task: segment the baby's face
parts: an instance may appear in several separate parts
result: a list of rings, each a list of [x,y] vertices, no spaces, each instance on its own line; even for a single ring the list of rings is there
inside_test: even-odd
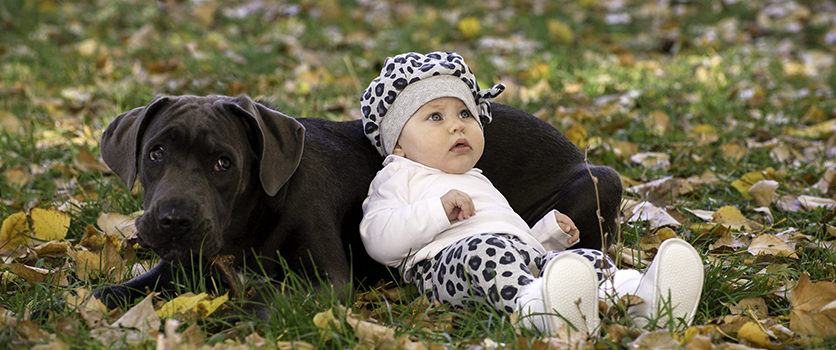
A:
[[[481,126],[462,101],[457,98],[449,97],[443,97],[431,101],[425,104],[412,115],[403,128],[400,137],[393,153],[422,164],[448,173],[461,174],[473,168],[483,153],[485,141]]]

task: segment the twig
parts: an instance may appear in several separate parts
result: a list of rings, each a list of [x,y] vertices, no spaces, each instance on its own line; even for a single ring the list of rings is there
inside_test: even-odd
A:
[[[603,231],[603,223],[604,219],[601,215],[601,210],[600,197],[598,187],[598,178],[592,174],[591,169],[588,158],[588,145],[584,151],[584,162],[586,166],[588,172],[592,180],[595,193],[597,209],[596,210],[596,216],[598,220],[599,230],[601,238],[601,251],[606,253],[606,238],[607,234]]]

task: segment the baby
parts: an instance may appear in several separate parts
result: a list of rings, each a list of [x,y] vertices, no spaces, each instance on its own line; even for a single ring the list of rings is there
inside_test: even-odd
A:
[[[693,290],[681,293],[680,280],[664,282],[642,280],[643,275],[633,270],[617,271],[609,257],[599,251],[590,249],[566,249],[578,242],[579,232],[569,217],[553,209],[531,228],[513,211],[506,199],[475,166],[486,147],[482,127],[491,121],[490,99],[500,94],[505,86],[498,84],[487,90],[480,90],[472,71],[457,53],[434,52],[429,54],[407,53],[386,59],[380,76],[373,80],[361,97],[364,132],[384,158],[384,168],[375,176],[363,205],[364,216],[360,226],[361,237],[370,256],[381,263],[398,268],[405,282],[414,284],[430,298],[457,306],[466,306],[467,300],[483,299],[502,313],[519,312],[522,326],[550,333],[558,332],[566,322],[591,335],[599,329],[598,298],[607,294],[637,294],[640,285],[653,285],[643,297],[649,305],[670,289],[677,306],[673,315],[691,321],[697,305],[702,285],[702,265],[698,254],[685,241],[675,240],[661,248],[656,260],[665,255],[666,267],[655,274],[662,278],[686,271],[693,276],[685,287]],[[648,317],[657,313],[657,306],[636,315]]]

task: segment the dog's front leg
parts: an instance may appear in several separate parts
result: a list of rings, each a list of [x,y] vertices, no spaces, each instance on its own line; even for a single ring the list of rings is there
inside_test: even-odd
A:
[[[137,297],[143,297],[150,292],[164,292],[174,290],[174,285],[172,275],[172,269],[177,268],[168,261],[163,260],[150,270],[122,284],[103,287],[99,288],[94,291],[94,296],[105,304],[109,308],[114,308],[132,303]]]

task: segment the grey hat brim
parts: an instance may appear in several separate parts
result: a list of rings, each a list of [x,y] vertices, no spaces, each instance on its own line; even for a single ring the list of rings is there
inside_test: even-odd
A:
[[[404,125],[414,113],[426,103],[441,97],[454,97],[461,100],[481,126],[477,106],[471,90],[460,78],[450,75],[438,75],[411,83],[401,91],[380,123],[382,145],[387,154],[391,154],[399,138]]]

